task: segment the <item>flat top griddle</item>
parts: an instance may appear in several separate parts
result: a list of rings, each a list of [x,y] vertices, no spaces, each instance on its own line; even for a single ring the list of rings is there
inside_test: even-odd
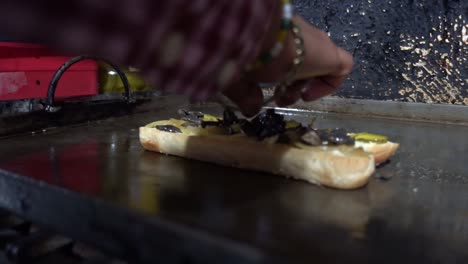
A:
[[[307,111],[279,110],[292,118],[307,122],[314,118],[316,126],[325,128],[343,127],[351,131],[365,131],[385,134],[402,145],[391,162],[380,167],[368,185],[358,190],[344,191],[325,188],[268,174],[231,168],[144,151],[138,142],[138,127],[158,119],[173,117],[179,107],[219,114],[222,110],[216,105],[183,105],[169,99],[157,110],[77,126],[60,128],[0,139],[0,206],[74,237],[103,247],[109,252],[149,263],[157,258],[165,263],[203,263],[207,261],[239,263],[309,262],[393,263],[397,261],[418,261],[426,263],[466,263],[468,239],[468,126],[403,121]]]

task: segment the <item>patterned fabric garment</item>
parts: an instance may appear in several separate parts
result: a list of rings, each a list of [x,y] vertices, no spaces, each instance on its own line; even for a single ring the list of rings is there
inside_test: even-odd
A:
[[[225,88],[239,78],[243,67],[257,56],[268,23],[279,0],[193,0],[189,1],[177,0],[72,0],[65,1],[50,0],[2,0],[0,4],[0,30],[18,38],[43,42],[69,53],[78,55],[86,53],[99,55],[120,64],[133,66],[140,69],[151,84],[158,88],[177,93],[184,93],[198,99],[203,99],[216,92]]]

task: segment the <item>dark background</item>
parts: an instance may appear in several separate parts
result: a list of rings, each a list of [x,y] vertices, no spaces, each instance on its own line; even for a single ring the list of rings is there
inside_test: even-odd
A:
[[[333,40],[346,49],[354,54],[356,66],[350,78],[338,93],[337,96],[361,99],[369,99],[437,103],[460,104],[468,105],[468,73],[467,66],[468,24],[467,20],[468,8],[468,0],[442,0],[415,1],[411,0],[330,0],[326,1],[312,0],[296,0],[295,4],[298,12],[310,22],[323,30],[327,31]]]

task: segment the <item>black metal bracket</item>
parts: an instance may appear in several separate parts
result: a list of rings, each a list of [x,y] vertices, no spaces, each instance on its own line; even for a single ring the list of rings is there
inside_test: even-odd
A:
[[[55,98],[55,92],[59,81],[63,74],[74,64],[84,60],[90,60],[101,61],[107,64],[114,69],[119,76],[124,86],[125,92],[122,98],[130,104],[134,102],[134,101],[131,95],[131,91],[129,83],[127,78],[124,72],[116,65],[110,61],[106,59],[100,57],[87,55],[80,55],[72,58],[63,64],[56,72],[51,80],[48,88],[46,101],[44,104],[44,110],[51,113],[59,111],[62,106],[56,105]]]
[[[155,259],[162,263],[176,264],[185,263],[216,263],[275,264],[280,263],[277,258],[268,256],[262,251],[245,244],[237,242],[180,224],[173,223],[158,217],[148,217],[82,194],[75,193],[58,187],[36,181],[24,175],[20,175],[0,169],[0,210],[6,210],[45,229],[84,243],[101,251],[102,253],[134,263],[154,263]]]

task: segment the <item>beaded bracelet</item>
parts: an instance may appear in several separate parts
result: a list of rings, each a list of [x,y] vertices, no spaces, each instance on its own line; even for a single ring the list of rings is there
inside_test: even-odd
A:
[[[247,71],[254,71],[258,70],[262,68],[269,63],[281,53],[284,47],[288,34],[288,33],[291,28],[292,24],[293,10],[293,6],[290,0],[281,0],[283,12],[282,13],[282,18],[279,32],[277,34],[275,43],[271,50],[268,51],[261,54],[257,60],[251,65],[247,66]]]
[[[275,95],[281,97],[286,91],[288,86],[293,84],[295,76],[297,72],[302,65],[304,61],[305,55],[304,43],[301,32],[299,27],[292,23],[292,28],[291,30],[293,34],[295,47],[295,58],[293,59],[292,66],[291,70],[287,73],[284,79],[279,84],[274,87],[275,91],[273,96],[272,96],[263,103],[263,107],[264,106],[270,103],[276,99]]]

